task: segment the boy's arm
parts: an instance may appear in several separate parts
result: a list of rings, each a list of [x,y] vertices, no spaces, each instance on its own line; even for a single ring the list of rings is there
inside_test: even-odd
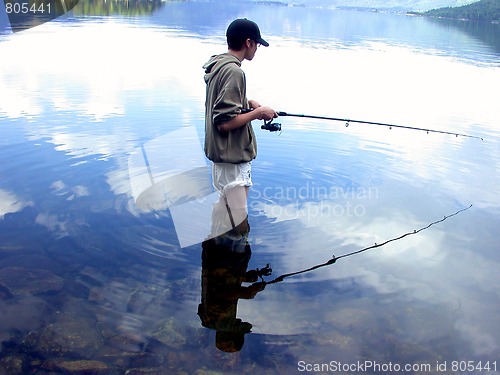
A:
[[[230,120],[219,125],[218,126],[219,131],[229,131],[240,127],[251,121],[256,120],[269,120],[278,117],[276,111],[266,106],[261,106],[256,108],[249,112],[245,113],[241,113],[236,116]]]

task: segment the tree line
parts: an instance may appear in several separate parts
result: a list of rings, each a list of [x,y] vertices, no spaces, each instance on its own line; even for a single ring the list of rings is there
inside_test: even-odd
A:
[[[439,17],[455,19],[460,19],[491,22],[498,22],[500,19],[500,0],[480,0],[478,2],[459,7],[448,7],[435,9],[422,13],[418,13],[414,12],[413,14],[423,15],[435,17]]]

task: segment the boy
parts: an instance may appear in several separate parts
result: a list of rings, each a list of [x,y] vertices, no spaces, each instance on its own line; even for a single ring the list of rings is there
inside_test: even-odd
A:
[[[247,100],[245,75],[241,67],[241,61],[246,60],[252,60],[259,45],[270,46],[266,41],[262,39],[258,25],[254,22],[246,19],[237,19],[230,24],[226,33],[228,48],[228,52],[212,56],[204,66],[206,87],[205,130],[205,144],[204,148],[207,158],[213,162],[212,173],[214,185],[225,201],[227,207],[232,228],[245,221],[246,215],[246,201],[249,188],[252,184],[251,177],[251,161],[256,157],[257,149],[255,136],[251,124],[253,120],[269,120],[278,116],[276,111],[253,100]]]

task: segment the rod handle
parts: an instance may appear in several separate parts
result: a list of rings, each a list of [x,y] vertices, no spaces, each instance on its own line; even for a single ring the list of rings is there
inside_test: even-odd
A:
[[[253,109],[247,108],[240,109],[242,114],[247,113],[253,111]],[[283,111],[277,111],[278,116],[288,116],[288,113]]]

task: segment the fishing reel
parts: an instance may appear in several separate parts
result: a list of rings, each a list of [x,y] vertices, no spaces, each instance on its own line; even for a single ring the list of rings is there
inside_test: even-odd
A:
[[[275,123],[274,124],[273,119],[269,120],[264,120],[264,125],[261,126],[261,129],[266,130],[272,132],[280,131],[281,133],[281,123]]]
[[[262,130],[266,130],[272,132],[282,131],[281,127],[281,123],[273,123],[274,118],[269,120],[264,120],[264,124],[261,127]],[[254,109],[243,108],[240,113],[247,113],[252,111]],[[284,112],[278,112],[278,114],[282,114],[286,115],[286,113]]]

